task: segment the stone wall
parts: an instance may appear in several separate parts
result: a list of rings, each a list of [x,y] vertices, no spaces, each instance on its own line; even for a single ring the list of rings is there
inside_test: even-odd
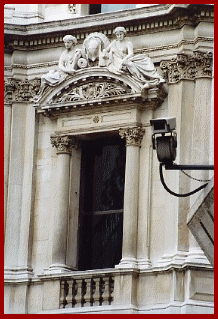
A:
[[[73,19],[35,24],[36,20],[31,24],[11,25],[8,19],[5,28],[5,242],[5,313],[209,313],[213,313],[213,268],[189,231],[186,221],[190,208],[197,197],[175,198],[166,192],[160,182],[158,157],[152,147],[152,130],[149,119],[170,116],[176,117],[178,146],[176,162],[180,164],[212,164],[211,143],[213,126],[211,94],[212,89],[213,33],[213,7],[209,5],[166,5],[133,9],[129,16],[124,12],[100,14],[98,18],[80,15]],[[125,190],[123,252],[122,260],[114,269],[77,272],[78,227],[81,157],[80,141],[91,134],[102,134],[114,133],[125,139],[127,156]],[[118,25],[126,27],[128,39],[132,42],[135,54],[149,54],[158,72],[166,81],[163,86],[143,90],[131,77],[109,74],[107,69],[97,67],[77,70],[76,74],[55,88],[49,88],[37,103],[33,99],[39,92],[41,76],[56,67],[63,49],[63,37],[67,34],[76,35],[77,47],[81,50],[85,38],[92,32],[103,32],[111,42],[114,38],[113,29]],[[83,296],[89,301],[92,295],[91,281],[103,280],[111,275],[114,279],[113,301],[110,305],[77,307],[62,307],[63,297],[70,301],[72,292],[63,292],[63,279],[69,283],[75,280],[81,289],[82,281],[89,282],[89,291]],[[119,86],[122,90],[117,94],[93,99],[91,93],[86,100],[82,99],[68,103],[58,100],[75,87],[83,90],[84,84],[95,83],[110,83],[112,88]],[[164,171],[168,187],[179,193],[185,193],[199,186],[199,182],[193,181],[179,171]],[[206,173],[195,177],[206,179],[210,176]],[[65,263],[58,267],[55,263],[65,259]],[[82,292],[77,292],[77,298],[82,298]],[[67,245],[60,248],[66,239]]]

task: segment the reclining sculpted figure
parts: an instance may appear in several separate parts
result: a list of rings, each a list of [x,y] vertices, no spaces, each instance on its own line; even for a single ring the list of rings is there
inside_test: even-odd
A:
[[[47,73],[41,77],[41,85],[38,94],[36,98],[39,99],[47,86],[55,86],[59,84],[65,80],[68,75],[71,75],[75,73],[77,69],[77,63],[79,59],[81,56],[81,50],[75,48],[77,41],[77,40],[74,36],[70,35],[66,35],[63,39],[65,46],[66,50],[60,56],[58,68],[51,70]]]
[[[131,42],[125,39],[126,31],[124,27],[118,27],[113,31],[117,39],[110,43],[110,44],[107,48],[103,50],[101,57],[107,60],[106,64],[108,69],[113,73],[118,74],[123,74],[127,72],[139,82],[143,83],[143,88],[148,88],[165,82],[165,80],[158,74],[150,57],[145,54],[134,55],[133,50],[133,46]]]

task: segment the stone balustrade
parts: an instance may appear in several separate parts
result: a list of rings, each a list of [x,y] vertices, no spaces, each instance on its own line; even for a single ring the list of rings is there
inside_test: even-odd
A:
[[[87,307],[98,306],[111,305],[113,301],[114,281],[113,275],[108,273],[106,274],[101,274],[97,275],[84,273],[82,276],[80,272],[80,275],[75,277],[65,278],[61,280],[60,304],[60,308],[72,308]]]

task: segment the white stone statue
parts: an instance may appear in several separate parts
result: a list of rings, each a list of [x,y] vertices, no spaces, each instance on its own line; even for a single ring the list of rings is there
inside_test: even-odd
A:
[[[66,35],[63,39],[65,46],[66,50],[60,56],[58,68],[51,70],[46,74],[41,77],[41,86],[37,96],[38,100],[40,98],[46,86],[55,86],[59,84],[65,80],[68,75],[71,75],[75,73],[78,67],[77,62],[78,64],[78,61],[81,56],[81,50],[75,48],[77,41],[77,40],[74,36],[70,35]]]
[[[133,50],[133,46],[131,42],[125,39],[126,31],[124,27],[117,27],[114,31],[115,36],[116,35],[117,39],[110,43],[110,44],[107,48],[103,50],[101,57],[107,60],[106,65],[110,72],[117,74],[123,74],[127,72],[139,82],[143,83],[143,88],[148,88],[166,82],[157,72],[152,61],[146,54],[142,54],[134,55]]]

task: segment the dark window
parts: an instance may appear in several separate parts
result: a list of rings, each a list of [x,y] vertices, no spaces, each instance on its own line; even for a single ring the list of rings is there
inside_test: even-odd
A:
[[[101,13],[101,4],[89,4],[89,13],[90,15],[94,14]]]
[[[125,162],[126,156],[125,143],[119,138],[112,138],[100,139],[83,143],[82,155],[80,213],[79,259],[79,270],[96,269],[112,268],[119,263],[122,257],[122,239],[123,217],[123,198],[124,194]]]

